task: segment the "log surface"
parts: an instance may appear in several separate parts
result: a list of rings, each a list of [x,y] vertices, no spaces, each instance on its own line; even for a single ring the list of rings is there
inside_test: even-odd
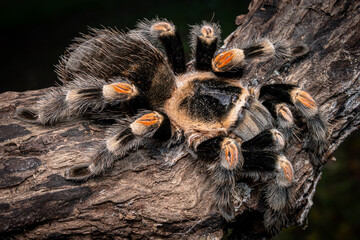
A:
[[[75,164],[87,162],[88,150],[104,137],[104,129],[86,119],[73,121],[50,127],[35,126],[14,118],[14,110],[19,106],[32,106],[47,89],[20,93],[16,92],[7,92],[0,95],[0,238],[21,239],[47,239],[66,238],[73,239],[100,238],[104,239],[143,238],[157,239],[161,238],[182,239],[215,239],[226,236],[225,223],[212,205],[211,195],[206,180],[206,174],[195,167],[195,162],[188,158],[181,159],[175,166],[169,166],[145,149],[140,150],[119,161],[103,175],[83,183],[66,181],[63,176],[65,169]],[[271,1],[255,0],[249,5],[249,14],[236,17],[236,22],[239,26],[225,41],[226,46],[234,46],[254,37],[269,37],[273,39],[284,39],[292,43],[304,43],[311,49],[306,56],[291,64],[286,64],[277,69],[271,68],[273,62],[257,63],[246,69],[243,81],[257,81],[261,83],[289,83],[298,85],[309,91],[320,106],[320,110],[329,123],[330,145],[324,157],[331,160],[331,155],[350,133],[360,127],[360,62],[360,2],[351,0],[336,1],[309,0],[301,1]],[[302,225],[310,209],[317,184],[321,176],[321,169],[313,167],[300,142],[292,142],[286,154],[294,165],[296,184],[299,194],[289,216],[291,225]],[[237,223],[229,226],[239,239],[254,239],[267,236],[262,225],[264,207],[261,203],[261,182],[245,182],[240,184],[243,193],[237,208]]]

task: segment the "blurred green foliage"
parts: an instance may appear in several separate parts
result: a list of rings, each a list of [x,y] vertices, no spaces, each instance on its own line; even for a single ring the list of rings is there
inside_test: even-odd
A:
[[[108,0],[104,1],[94,0],[64,0],[60,1],[52,0],[1,0],[0,5],[0,22],[1,34],[0,43],[2,47],[0,62],[0,70],[2,77],[0,84],[0,92],[9,91],[20,91],[43,88],[54,85],[56,78],[54,67],[65,50],[71,43],[73,38],[79,36],[79,32],[87,33],[88,26],[98,28],[105,26],[116,27],[120,29],[131,29],[139,19],[157,17],[166,18],[174,22],[180,29],[184,42],[186,42],[188,33],[188,25],[199,23],[203,20],[219,22],[223,31],[222,36],[228,36],[235,28],[235,16],[246,13],[249,0],[207,0],[193,1],[189,0],[177,1],[142,1],[138,0],[126,1]],[[284,230],[275,240],[292,239],[312,240],[323,239],[360,239],[360,233],[360,159],[360,131],[357,132],[347,139],[336,153],[337,161],[326,165],[323,171],[323,176],[318,186],[314,199],[314,205],[309,215],[308,222],[308,228],[304,230],[294,227]],[[189,50],[188,45],[185,50]]]

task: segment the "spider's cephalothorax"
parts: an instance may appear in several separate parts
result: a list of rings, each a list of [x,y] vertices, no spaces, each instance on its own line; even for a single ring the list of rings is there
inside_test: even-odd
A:
[[[66,173],[66,178],[74,180],[84,180],[102,173],[106,169],[112,166],[114,161],[120,159],[133,150],[148,143],[150,138],[157,143],[161,143],[172,151],[180,151],[179,155],[189,153],[195,158],[202,159],[214,187],[214,202],[221,214],[226,220],[231,221],[235,215],[233,196],[237,194],[235,184],[243,177],[252,177],[266,181],[265,196],[268,209],[265,215],[265,225],[269,231],[276,231],[286,223],[283,217],[286,209],[290,209],[295,192],[291,189],[294,179],[294,171],[291,163],[283,153],[284,148],[296,128],[291,110],[292,108],[306,120],[309,133],[308,148],[316,164],[321,159],[326,143],[327,132],[326,125],[320,116],[317,105],[310,95],[295,85],[283,84],[262,85],[261,87],[247,87],[246,78],[239,78],[239,73],[254,59],[276,58],[289,61],[308,52],[305,46],[291,46],[285,43],[263,39],[246,45],[218,50],[220,29],[216,24],[203,22],[200,26],[194,26],[191,31],[193,60],[186,64],[181,40],[175,26],[166,20],[156,19],[139,23],[137,28],[126,34],[111,29],[95,30],[70,47],[57,69],[62,86],[55,88],[40,100],[36,108],[32,109],[18,108],[18,116],[42,124],[51,124],[88,114],[100,114],[109,108],[116,112],[124,105],[128,106],[135,115],[128,117],[123,117],[109,129],[109,133],[88,164],[71,167]]]

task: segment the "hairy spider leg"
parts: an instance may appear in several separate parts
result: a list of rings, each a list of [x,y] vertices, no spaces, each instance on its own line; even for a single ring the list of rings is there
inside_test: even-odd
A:
[[[126,79],[122,78],[114,78],[110,84],[105,80],[90,76],[77,77],[77,78],[70,82],[66,82],[62,88],[56,88],[47,93],[44,98],[39,101],[37,109],[30,110],[28,109],[20,109],[17,111],[17,115],[22,118],[46,125],[51,125],[57,122],[66,120],[70,118],[75,118],[89,111],[101,112],[107,105],[116,105],[139,96],[139,92],[135,86]],[[28,111],[33,111],[34,115],[29,117]]]
[[[124,157],[128,153],[145,144],[145,140],[153,137],[157,134],[161,133],[161,138],[170,138],[170,133],[169,122],[164,115],[155,111],[143,111],[136,115],[136,120],[126,119],[122,120],[119,124],[112,126],[109,130],[109,137],[106,138],[105,142],[100,145],[96,153],[91,158],[91,163],[83,164],[70,168],[66,173],[66,178],[72,180],[85,180],[89,178],[103,173],[106,169],[111,168],[114,162],[115,161]]]
[[[246,60],[250,60],[255,58],[264,57],[275,57],[275,58],[291,60],[307,53],[309,49],[305,46],[301,45],[293,47],[283,42],[273,42],[269,40],[265,39],[254,43],[248,46],[241,49],[239,48],[234,48],[222,50],[212,59],[212,68],[215,73],[230,72],[235,72],[240,71],[243,67]]]
[[[224,218],[228,221],[232,221],[235,216],[234,204],[232,199],[236,194],[235,185],[237,176],[251,177],[257,180],[261,178],[267,179],[275,178],[266,185],[265,192],[266,203],[274,210],[279,211],[290,205],[292,198],[290,187],[293,181],[294,172],[291,164],[281,152],[285,145],[285,140],[281,132],[275,129],[267,129],[248,141],[244,142],[240,139],[234,139],[226,137],[217,137],[206,141],[200,144],[197,148],[196,154],[202,158],[218,159],[211,164],[209,168],[212,183],[215,193],[215,204]]]
[[[190,34],[192,53],[195,60],[195,69],[201,71],[211,71],[212,69],[211,65],[211,61],[219,44],[220,40],[220,35],[221,31],[219,26],[214,23],[203,22],[201,25],[194,25],[191,30]]]
[[[264,225],[269,232],[275,232],[287,223],[286,215],[284,214],[291,206],[293,202],[295,192],[292,188],[292,184],[294,180],[294,171],[291,162],[284,156],[282,152],[285,145],[285,139],[281,132],[276,129],[269,129],[262,132],[253,138],[247,141],[242,144],[242,149],[244,160],[243,170],[238,174],[243,177],[250,177],[256,180],[262,179],[264,180],[268,180],[264,189],[264,195],[266,203],[270,208],[266,212],[264,220]]]
[[[214,189],[214,204],[226,221],[232,221],[235,216],[235,211],[233,199],[235,191],[236,175],[237,170],[242,168],[243,162],[243,158],[241,150],[241,141],[226,137],[217,137],[208,140],[200,144],[197,149],[198,156],[205,158],[215,159],[208,168],[211,183]]]
[[[265,151],[247,151],[243,150],[244,162],[243,171],[239,175],[245,177],[250,177],[256,180],[261,179],[268,180],[264,189],[265,202],[269,207],[266,217],[264,219],[264,224],[267,230],[271,232],[278,228],[281,228],[287,221],[283,213],[287,211],[292,205],[294,201],[294,197],[295,192],[292,187],[292,184],[294,180],[294,171],[291,163],[281,152]],[[268,215],[268,211],[272,213]]]
[[[244,159],[243,169],[240,173],[241,176],[246,176],[254,178],[256,180],[262,178],[266,179],[275,175],[275,179],[267,186],[265,195],[266,195],[268,205],[273,209],[278,210],[283,209],[290,200],[288,195],[283,195],[284,189],[290,187],[293,180],[294,171],[291,164],[282,153],[283,150],[286,144],[286,140],[281,132],[275,128],[271,128],[263,131],[251,139],[242,143],[242,151]]]
[[[174,24],[169,21],[165,19],[155,19],[151,20],[146,20],[142,21],[137,24],[137,29],[130,31],[130,34],[140,34],[146,38],[157,47],[163,47],[167,55],[168,61],[172,68],[175,74],[180,74],[186,72],[185,59],[185,55],[181,38],[178,30]]]
[[[277,185],[282,186],[288,186],[292,179],[293,172],[291,165],[281,153],[285,146],[285,140],[282,134],[277,130],[272,128],[263,131],[254,137],[244,143],[240,138],[234,139],[226,137],[216,137],[205,141],[198,145],[196,149],[196,154],[202,158],[207,159],[217,159],[211,166],[209,170],[212,172],[211,176],[215,176],[211,180],[215,189],[215,204],[221,213],[227,221],[231,221],[234,217],[234,209],[232,199],[235,189],[235,179],[237,175],[250,176],[256,179],[262,176],[262,172],[265,171],[265,177],[271,177],[276,176]],[[284,201],[277,203],[277,199],[287,200],[287,196],[276,196],[274,192],[269,206],[278,209],[278,205],[285,205]],[[269,185],[267,193],[274,191],[275,187]],[[276,201],[271,201],[276,198],[277,197]]]
[[[318,107],[316,103],[309,93],[294,85],[286,84],[272,84],[270,85],[265,85],[260,89],[259,98],[263,100],[273,100],[290,104],[294,106],[301,114],[306,120],[310,135],[309,138],[309,142],[306,144],[312,154],[313,162],[315,165],[322,164],[322,160],[321,159],[325,148],[327,144],[327,127],[325,122],[321,116],[319,112]]]

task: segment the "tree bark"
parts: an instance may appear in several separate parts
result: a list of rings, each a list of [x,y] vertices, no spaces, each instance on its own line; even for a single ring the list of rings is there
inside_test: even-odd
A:
[[[87,151],[104,137],[104,128],[85,119],[73,121],[49,127],[31,125],[14,118],[14,110],[19,106],[32,106],[47,89],[20,93],[7,92],[0,95],[0,238],[31,239],[76,239],[99,238],[106,239],[141,238],[202,239],[226,237],[229,230],[240,239],[254,239],[269,236],[262,225],[265,208],[261,203],[261,183],[246,181],[240,184],[243,193],[237,207],[237,222],[228,226],[212,206],[212,200],[206,180],[206,173],[200,170],[189,157],[182,159],[172,167],[167,165],[147,149],[142,149],[119,161],[103,175],[83,183],[66,181],[63,176],[65,169],[73,165],[87,161]],[[271,61],[251,65],[245,70],[243,82],[256,81],[262,83],[280,82],[295,84],[310,92],[319,105],[321,112],[329,124],[329,146],[323,158],[330,160],[332,154],[348,135],[360,126],[360,79],[359,75],[360,37],[360,2],[352,0],[307,0],[301,1],[253,0],[249,7],[249,13],[235,18],[239,26],[225,41],[225,45],[232,46],[248,40],[255,36],[286,40],[292,43],[303,43],[309,46],[310,52],[298,61],[273,68]],[[301,141],[292,141],[285,155],[293,162],[295,173],[295,187],[299,193],[294,205],[288,216],[291,225],[302,225],[312,205],[312,199],[321,176],[321,168],[312,166],[307,155],[303,149]]]

